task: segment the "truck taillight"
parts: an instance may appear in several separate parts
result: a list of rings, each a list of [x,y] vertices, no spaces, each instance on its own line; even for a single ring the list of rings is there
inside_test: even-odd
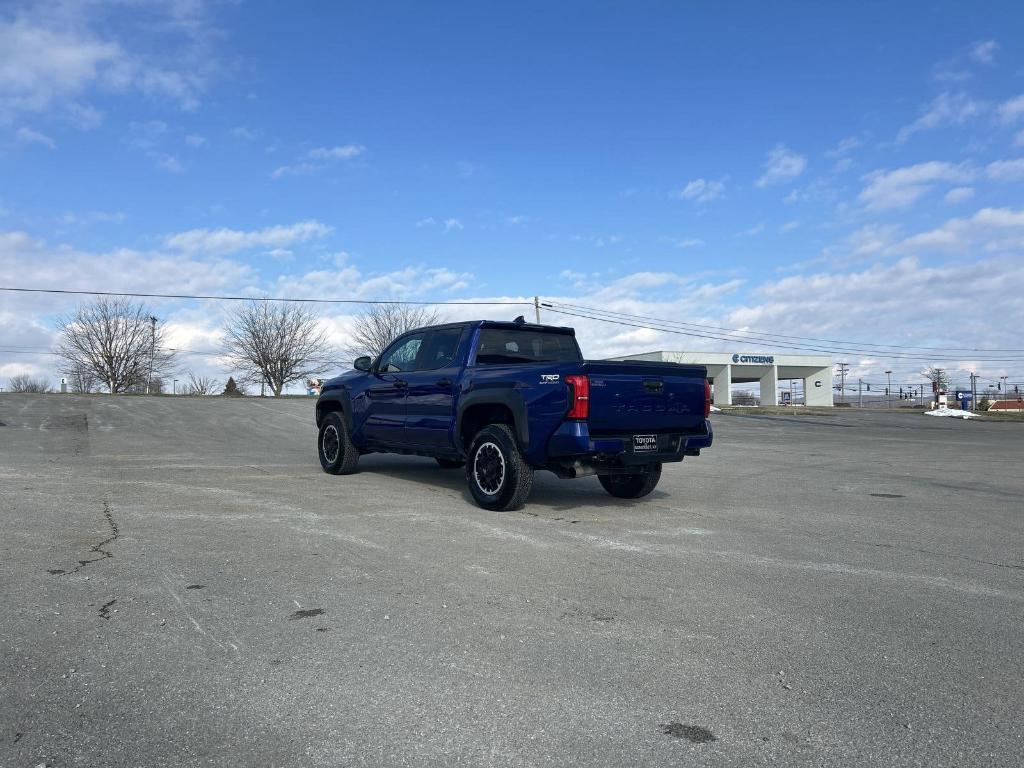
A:
[[[587,420],[589,413],[589,378],[585,375],[569,375],[564,378],[569,387],[570,405],[567,415],[568,419]]]
[[[712,399],[711,392],[711,386],[709,380],[705,378],[704,387],[704,412],[705,418],[709,417],[711,412]]]

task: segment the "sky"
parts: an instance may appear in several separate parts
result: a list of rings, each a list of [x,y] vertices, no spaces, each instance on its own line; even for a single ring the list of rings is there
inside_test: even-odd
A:
[[[1005,376],[1024,387],[1024,350],[1024,343],[1024,6],[1017,2],[711,4],[674,2],[294,3],[119,0],[9,1],[0,4],[0,287],[375,300],[541,300],[765,335],[717,339],[621,325],[544,310],[543,321],[573,325],[588,358],[666,349],[772,353],[795,344],[825,346],[850,363],[852,379],[917,383],[928,364],[946,366],[959,384],[974,370],[985,385]],[[56,318],[75,308],[76,296],[0,294],[0,386],[20,372],[59,379],[52,351]],[[227,378],[217,356],[224,304],[210,301],[149,301],[180,350],[182,371]],[[357,306],[324,305],[320,322],[343,349]],[[445,319],[510,318],[529,308],[442,306]],[[831,340],[827,343],[770,338],[777,335]]]

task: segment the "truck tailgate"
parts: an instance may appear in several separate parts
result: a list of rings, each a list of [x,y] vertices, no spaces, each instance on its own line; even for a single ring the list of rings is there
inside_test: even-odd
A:
[[[646,361],[586,361],[582,371],[589,376],[590,384],[589,430],[592,435],[656,434],[698,432],[704,429],[705,382],[707,374],[705,367]]]

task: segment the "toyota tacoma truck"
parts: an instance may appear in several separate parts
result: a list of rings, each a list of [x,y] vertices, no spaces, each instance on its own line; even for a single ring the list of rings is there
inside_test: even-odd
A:
[[[535,470],[549,470],[562,479],[596,475],[604,489],[615,498],[634,499],[649,495],[659,483],[663,464],[698,455],[713,442],[710,391],[705,367],[646,361],[584,361],[573,328],[531,324],[519,318],[512,322],[478,321],[444,324],[410,331],[397,338],[375,359],[359,357],[353,370],[324,382],[316,407],[319,461],[326,473],[347,474],[356,471],[360,455],[383,452],[433,457],[442,468],[463,468],[475,503],[487,510],[519,509],[529,496]]]

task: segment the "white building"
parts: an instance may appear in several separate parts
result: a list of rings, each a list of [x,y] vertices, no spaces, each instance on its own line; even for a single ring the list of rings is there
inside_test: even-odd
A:
[[[832,371],[832,360],[830,355],[783,355],[761,354],[656,351],[648,353],[612,358],[619,360],[642,360],[706,366],[712,385],[715,406],[731,405],[731,384],[759,382],[761,405],[778,405],[779,382],[802,380],[803,402],[809,406],[833,406]]]

